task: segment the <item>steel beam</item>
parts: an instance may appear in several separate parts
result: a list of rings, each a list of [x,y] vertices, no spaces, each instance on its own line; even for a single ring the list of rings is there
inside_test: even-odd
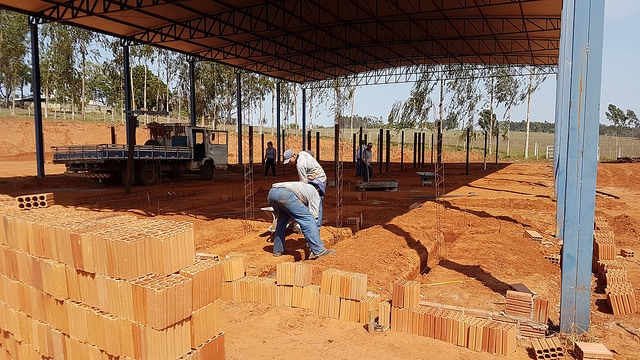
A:
[[[195,90],[196,86],[195,65],[195,59],[189,59],[189,80],[190,102],[190,124],[195,127],[196,123],[196,102],[195,98],[196,94]]]
[[[44,165],[44,147],[42,115],[41,106],[41,88],[39,50],[38,19],[29,17],[31,37],[32,73],[33,89],[34,113],[36,152],[37,178],[40,179],[44,178],[45,174]]]
[[[130,134],[130,120],[131,122],[130,115],[132,112],[131,103],[132,105],[131,96],[131,74],[129,52],[129,45],[125,43],[121,43],[123,50],[123,66],[124,88],[124,101],[126,124],[126,143],[129,144],[131,139],[132,134]]]
[[[305,137],[306,131],[306,89],[302,87],[302,133],[301,131],[302,137],[302,150],[303,152],[306,148],[306,135]]]
[[[599,126],[599,106],[601,87],[604,21],[604,0],[565,0],[563,4],[562,23],[567,29],[561,42],[563,46],[558,85],[556,122],[560,122],[558,134],[561,154],[554,150],[554,156],[558,158],[556,168],[565,170],[565,174],[557,177],[556,182],[558,189],[559,202],[557,210],[557,220],[562,223],[563,235],[562,268],[562,287],[560,309],[560,331],[567,333],[581,334],[588,331],[590,326],[591,280],[597,161],[597,150]]]

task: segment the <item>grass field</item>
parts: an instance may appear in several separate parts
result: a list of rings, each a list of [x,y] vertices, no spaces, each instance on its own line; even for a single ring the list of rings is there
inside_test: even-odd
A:
[[[600,161],[610,161],[620,157],[640,157],[640,139],[619,137],[599,136],[599,149]],[[505,159],[524,160],[525,144],[525,132],[510,132],[508,141],[500,136],[498,143],[499,157]],[[528,160],[547,160],[548,155],[552,156],[554,141],[554,134],[548,133],[530,133]],[[118,124],[122,122],[120,114],[108,114],[104,112],[87,112],[83,121],[80,113],[76,113],[74,117],[69,112],[65,113],[49,111],[47,119],[62,121],[80,121]],[[466,145],[466,134],[458,130],[444,132],[443,146],[450,149],[464,150]],[[15,115],[5,108],[0,108],[0,118],[19,118],[28,119],[33,117],[33,112],[28,109],[16,109]],[[484,148],[484,135],[477,130],[470,143],[471,150],[482,153]],[[318,131],[323,138],[334,138],[334,128],[321,128],[312,130],[314,139]],[[366,129],[362,131],[369,141],[373,140],[374,145],[378,143],[379,129]],[[404,144],[413,144],[415,130],[405,130]],[[390,131],[392,143],[399,146],[401,142],[401,132]],[[353,132],[357,134],[358,130],[343,129],[342,138],[346,141],[351,141]],[[429,131],[424,131],[425,143],[430,147],[435,134]],[[496,138],[490,140],[489,146],[492,156],[495,156]],[[289,129],[286,136],[301,136],[300,130]],[[154,117],[145,118],[140,116],[140,123],[155,121]],[[228,125],[224,128],[232,133],[236,130],[236,125]],[[264,133],[271,134],[271,128],[263,128]],[[175,122],[178,117],[172,117],[170,121]],[[182,122],[187,122],[188,118],[182,117]],[[164,122],[166,118],[162,117],[159,121]]]

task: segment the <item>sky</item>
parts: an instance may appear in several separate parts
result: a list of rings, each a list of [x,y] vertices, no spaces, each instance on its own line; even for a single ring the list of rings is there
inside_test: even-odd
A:
[[[601,95],[600,110],[600,123],[611,124],[605,117],[605,113],[609,104],[613,104],[625,111],[630,108],[640,115],[640,20],[640,0],[605,0],[605,17]],[[358,87],[355,93],[354,113],[361,116],[383,117],[385,123],[393,102],[398,100],[406,101],[413,84],[386,84],[384,85],[370,85]],[[555,122],[556,75],[550,75],[533,96],[531,108],[531,121],[540,122]],[[512,110],[511,117],[512,121],[526,120],[526,100],[525,103]],[[328,111],[324,111],[315,122],[320,125],[329,126],[333,124],[333,115]],[[496,111],[499,120],[502,120],[502,111]],[[345,114],[350,115],[350,108]]]

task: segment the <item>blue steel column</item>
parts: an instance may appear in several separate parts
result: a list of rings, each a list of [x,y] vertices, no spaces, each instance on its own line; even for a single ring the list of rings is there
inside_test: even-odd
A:
[[[241,104],[242,106],[242,100],[241,73],[237,72],[236,76],[237,90],[237,127],[238,149],[238,164],[241,165],[243,164],[242,153],[242,109]]]
[[[282,161],[280,157],[283,152],[281,148],[281,132],[280,128],[281,124],[281,106],[280,102],[281,98],[281,83],[277,81],[276,86],[276,125],[277,147],[277,156],[278,162]]]
[[[566,122],[567,133],[559,133],[562,153],[557,169],[563,168],[567,171],[564,181],[558,183],[558,194],[563,194],[564,208],[557,208],[564,213],[560,217],[563,223],[562,286],[560,312],[560,331],[580,334],[589,330],[590,318],[591,279],[597,162],[597,150],[599,127],[599,106],[601,87],[604,19],[604,0],[571,0],[564,2],[562,24],[573,24],[572,30],[564,33],[569,40],[563,40],[562,45],[567,46],[560,61],[563,65],[559,77],[563,83],[562,95],[557,98],[560,102],[558,116],[562,115],[561,123]]]
[[[29,18],[31,37],[32,67],[32,71],[34,110],[35,136],[36,144],[36,154],[37,178],[41,179],[45,177],[44,164],[43,137],[43,129],[40,92],[41,88],[39,58],[39,40],[37,19],[31,17]]]
[[[126,129],[126,144],[130,143],[131,136],[135,136],[135,134],[130,134],[131,108],[131,78],[129,52],[129,45],[123,42],[123,66],[124,88],[124,105],[125,109]]]
[[[190,122],[192,126],[196,126],[196,94],[195,87],[196,89],[195,74],[195,59],[189,59],[189,69],[190,91]]]
[[[306,89],[302,87],[302,151],[306,150]]]
[[[554,189],[556,200],[556,227],[555,236],[560,239],[564,237],[564,214],[565,208],[564,195],[564,187],[559,185],[566,183],[566,168],[560,164],[566,162],[566,142],[561,140],[566,138],[568,134],[567,108],[562,104],[569,104],[570,72],[566,70],[571,68],[571,59],[567,57],[573,47],[573,36],[572,38],[574,24],[569,15],[573,16],[574,10],[574,3],[570,1],[564,4],[564,8],[562,14],[562,19],[560,51],[559,55],[556,91],[556,113],[554,137],[554,152],[553,156],[555,185]]]

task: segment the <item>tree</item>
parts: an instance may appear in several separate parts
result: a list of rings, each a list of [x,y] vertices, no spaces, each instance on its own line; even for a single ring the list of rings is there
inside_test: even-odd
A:
[[[525,149],[524,156],[526,160],[528,157],[529,144],[530,134],[530,116],[531,100],[532,96],[538,89],[541,84],[546,80],[547,72],[547,68],[543,67],[539,67],[531,66],[529,69],[529,82],[525,92],[520,95],[522,100],[526,97],[527,101],[526,130]]]
[[[43,54],[47,61],[43,63],[49,67],[46,71],[48,74],[48,83],[51,93],[56,100],[63,105],[71,104],[72,118],[74,115],[74,105],[79,98],[80,88],[80,78],[75,67],[74,58],[74,41],[73,32],[71,26],[58,24],[47,24],[43,26],[43,34],[46,38],[46,49]]]
[[[27,43],[27,35],[29,28],[27,25],[27,17],[23,15],[3,10],[0,11],[0,94],[5,100],[5,106],[8,107],[9,98],[13,99],[12,113],[15,113],[15,93],[22,80],[28,72],[28,68],[25,57],[28,48]]]
[[[476,107],[481,98],[481,93],[477,83],[478,76],[477,71],[477,67],[473,65],[452,65],[447,69],[448,77],[454,80],[450,80],[446,86],[448,90],[453,92],[450,104],[450,111],[457,113],[459,119],[469,118],[465,124],[464,128],[469,128],[473,129],[475,120]]]
[[[491,129],[497,128],[497,116],[488,109],[483,109],[479,115],[478,124],[484,133],[491,138]]]
[[[606,118],[613,124],[616,132],[616,136],[622,136],[624,128],[636,127],[640,126],[640,123],[634,111],[629,109],[625,112],[613,104],[608,104],[608,110],[605,114]]]

